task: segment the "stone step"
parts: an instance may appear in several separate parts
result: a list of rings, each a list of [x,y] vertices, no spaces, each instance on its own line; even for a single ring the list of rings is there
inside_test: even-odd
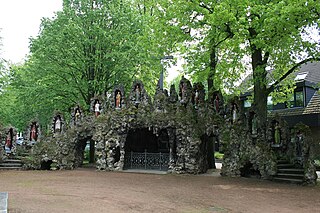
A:
[[[280,182],[290,183],[301,184],[303,183],[303,179],[287,178],[279,177],[275,177],[274,176],[273,181]]]
[[[17,167],[9,167],[3,166],[5,167],[0,167],[0,170],[20,170],[23,168],[21,166]]]
[[[277,164],[277,168],[295,168],[295,165],[293,164],[288,163],[286,164]]]
[[[2,162],[3,163],[21,163],[21,160],[19,159],[7,159]]]
[[[7,163],[0,163],[0,168],[3,167],[21,167],[22,165],[22,163],[11,163],[5,162]]]
[[[282,178],[295,179],[299,179],[303,180],[304,176],[303,174],[291,174],[283,173],[279,173],[274,176],[274,177],[278,178]]]
[[[289,164],[291,163],[287,160],[279,160],[278,159],[277,164]]]
[[[280,168],[282,169],[278,169],[278,173],[294,174],[304,174],[304,169],[296,168]]]

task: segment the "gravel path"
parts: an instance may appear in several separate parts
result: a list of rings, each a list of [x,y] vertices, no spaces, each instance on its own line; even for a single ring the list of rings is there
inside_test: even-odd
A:
[[[109,212],[113,213],[122,212],[184,212],[188,213],[227,212],[279,212],[283,213],[290,212],[320,212],[320,186],[310,187],[276,183],[254,179],[220,177],[214,173],[210,175],[174,175],[146,174],[115,172],[102,172],[84,168],[71,171],[0,171],[0,191],[9,193],[9,213],[32,212],[59,212],[76,213],[87,212],[91,213],[100,212]]]

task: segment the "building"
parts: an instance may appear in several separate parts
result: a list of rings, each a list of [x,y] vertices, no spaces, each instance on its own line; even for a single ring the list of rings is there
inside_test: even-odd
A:
[[[293,73],[296,86],[294,93],[290,99],[287,103],[279,103],[274,105],[271,97],[268,97],[268,117],[273,117],[277,114],[283,118],[287,121],[290,127],[292,127],[298,123],[301,122],[307,125],[311,128],[313,139],[320,139],[320,96],[319,92],[320,76],[320,62],[310,62],[301,66],[299,70]],[[243,105],[245,109],[251,106],[248,96],[252,95],[249,92],[242,95],[241,98]]]

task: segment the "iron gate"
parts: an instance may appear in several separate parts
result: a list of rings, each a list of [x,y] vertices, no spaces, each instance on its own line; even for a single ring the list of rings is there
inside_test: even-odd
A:
[[[141,153],[135,152],[130,152],[125,155],[124,169],[135,169],[156,170],[161,170],[165,171],[168,170],[169,158],[169,153],[151,153],[145,152]]]

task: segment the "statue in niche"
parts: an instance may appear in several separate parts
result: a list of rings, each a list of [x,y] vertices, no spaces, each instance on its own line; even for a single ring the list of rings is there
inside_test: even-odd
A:
[[[14,129],[10,128],[7,133],[5,143],[5,149],[7,153],[11,153],[11,150],[13,145],[12,141],[13,143],[13,130]]]
[[[232,113],[232,123],[235,123],[237,121],[238,117],[237,112],[238,114],[238,107],[236,103],[234,103],[233,102],[231,111]]]
[[[116,109],[120,109],[121,107],[121,95],[120,91],[118,91],[116,92],[115,101],[115,107]]]
[[[100,105],[99,100],[96,99],[95,101],[94,108],[95,115],[97,118],[100,114]]]
[[[77,124],[81,119],[81,113],[79,105],[78,105],[75,110],[74,119],[74,123]]]
[[[54,126],[54,132],[56,133],[57,132],[61,132],[62,127],[62,123],[60,115],[57,115],[55,119]]]
[[[303,138],[303,133],[299,130],[297,133],[295,143],[296,157],[298,158],[302,157],[302,150],[303,140],[304,136]]]
[[[30,135],[29,140],[32,141],[37,141],[38,136],[38,132],[36,124],[36,122],[34,122],[31,124]]]
[[[218,95],[216,95],[214,101],[214,109],[217,114],[219,113],[219,107],[220,101]]]
[[[277,121],[275,122],[274,133],[274,137],[275,143],[276,145],[280,145],[281,141],[280,129],[279,122]]]
[[[257,118],[256,113],[253,112],[252,114],[252,118],[251,123],[252,124],[251,129],[251,133],[254,135],[258,134],[257,133]]]
[[[196,110],[198,108],[199,100],[199,92],[197,89],[195,92],[194,102]]]
[[[135,103],[140,103],[141,99],[141,91],[140,86],[138,83],[135,87]]]

